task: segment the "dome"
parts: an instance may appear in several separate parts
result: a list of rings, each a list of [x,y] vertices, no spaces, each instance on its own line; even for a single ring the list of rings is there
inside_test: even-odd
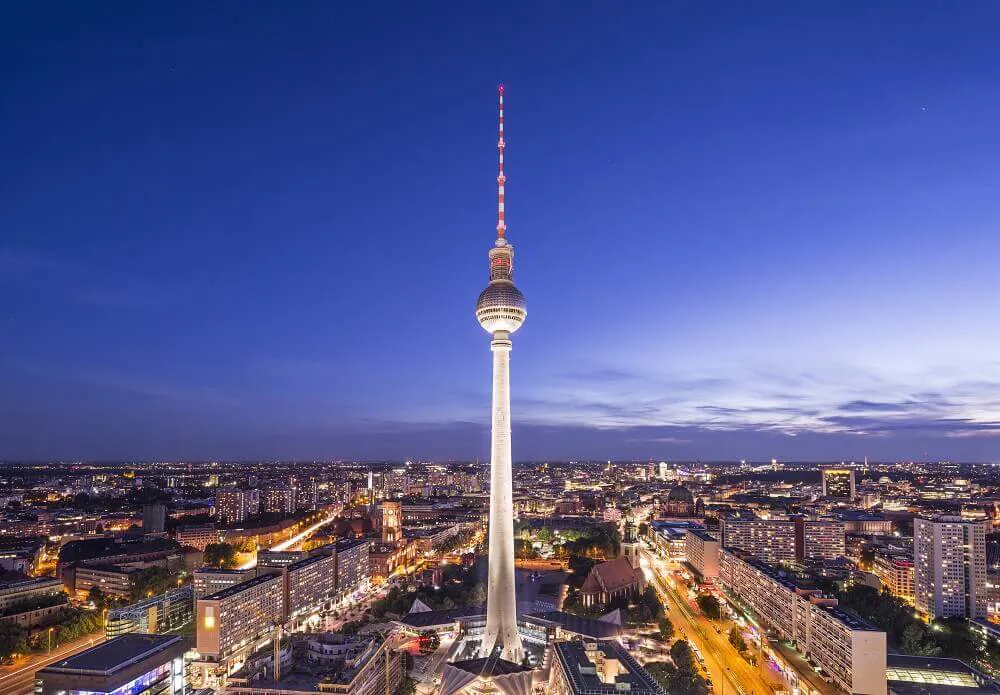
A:
[[[523,295],[509,280],[490,283],[479,296],[476,307],[476,317],[485,330],[491,333],[499,331],[505,331],[512,333],[518,329],[526,317],[526,305]]]
[[[689,502],[693,502],[693,495],[689,489],[682,485],[678,485],[670,490],[667,497],[668,501]]]

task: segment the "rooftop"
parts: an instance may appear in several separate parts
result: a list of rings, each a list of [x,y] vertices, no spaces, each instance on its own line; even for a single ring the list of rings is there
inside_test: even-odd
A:
[[[172,635],[130,633],[115,638],[42,669],[40,673],[52,672],[57,673],[69,671],[108,675],[175,647],[183,648],[183,640],[180,636]]]
[[[201,598],[200,600],[223,600],[240,593],[246,590],[265,583],[280,581],[281,574],[264,574],[244,582],[231,586],[209,595]]]
[[[554,653],[569,681],[573,692],[597,695],[619,693],[625,685],[628,691],[634,695],[661,695],[664,691],[656,682],[620,644],[614,641],[588,642],[571,641],[553,643]],[[609,661],[617,661],[616,670],[604,669],[604,679],[598,672],[598,666],[589,656],[598,656]],[[607,676],[613,677],[613,682],[607,682]]]

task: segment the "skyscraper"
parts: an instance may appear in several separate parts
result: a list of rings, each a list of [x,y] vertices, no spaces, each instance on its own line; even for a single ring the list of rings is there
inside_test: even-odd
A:
[[[525,655],[516,622],[512,488],[512,466],[509,379],[509,354],[512,347],[511,336],[522,324],[526,316],[525,300],[512,281],[513,249],[507,241],[504,212],[504,166],[503,85],[499,86],[498,194],[497,238],[489,253],[489,284],[477,300],[476,315],[481,326],[492,335],[491,350],[493,354],[490,511],[489,522],[489,569],[487,593],[487,620],[481,647],[481,656],[491,656],[498,652],[501,658],[519,663]]]
[[[970,521],[957,516],[940,516],[932,519],[914,518],[914,574],[915,604],[918,611],[932,618],[964,617],[969,618],[987,618],[986,557],[986,522]]]

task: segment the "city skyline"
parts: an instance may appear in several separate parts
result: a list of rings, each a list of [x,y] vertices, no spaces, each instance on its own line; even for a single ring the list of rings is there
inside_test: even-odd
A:
[[[997,460],[1000,426],[990,261],[997,250],[997,90],[991,82],[998,8],[983,3],[960,18],[940,8],[886,2],[858,21],[850,8],[784,8],[777,14],[670,7],[603,13],[513,5],[498,16],[479,7],[428,15],[403,7],[392,17],[306,4],[287,12],[227,5],[200,9],[197,23],[181,9],[136,8],[129,13],[75,7],[57,23],[47,9],[20,8],[0,51],[20,68],[10,76],[0,139],[11,165],[0,176],[0,291],[5,347],[0,353],[0,459],[487,458],[489,386],[479,330],[469,324],[468,288],[479,284],[479,243],[492,224],[491,122],[480,108],[500,78],[513,87],[517,135],[511,217],[537,322],[519,341],[513,429],[517,459],[908,459]]]

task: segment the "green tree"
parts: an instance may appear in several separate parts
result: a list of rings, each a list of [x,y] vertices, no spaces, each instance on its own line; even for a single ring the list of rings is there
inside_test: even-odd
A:
[[[675,632],[674,626],[669,618],[664,615],[659,618],[658,622],[659,636],[662,641],[667,641],[671,639]]]
[[[686,640],[681,639],[676,641],[672,646],[670,650],[671,659],[678,670],[693,672],[695,669],[694,656],[689,644]]]
[[[710,619],[717,620],[721,618],[721,605],[718,599],[714,596],[710,594],[700,594],[696,599],[696,603],[704,615]]]
[[[94,603],[94,604],[99,610],[105,606],[106,598],[104,594],[98,586],[92,586],[88,593],[88,600]]]
[[[203,560],[206,565],[214,567],[225,568],[234,568],[237,564],[237,550],[233,545],[226,543],[213,543],[207,545],[204,552]]]
[[[914,622],[906,627],[903,631],[900,642],[900,649],[904,652],[908,654],[920,656],[938,656],[941,652],[941,648],[935,645],[933,639],[924,625]]]
[[[745,654],[748,649],[747,643],[739,629],[735,626],[730,628],[728,636],[729,641],[741,654]]]

